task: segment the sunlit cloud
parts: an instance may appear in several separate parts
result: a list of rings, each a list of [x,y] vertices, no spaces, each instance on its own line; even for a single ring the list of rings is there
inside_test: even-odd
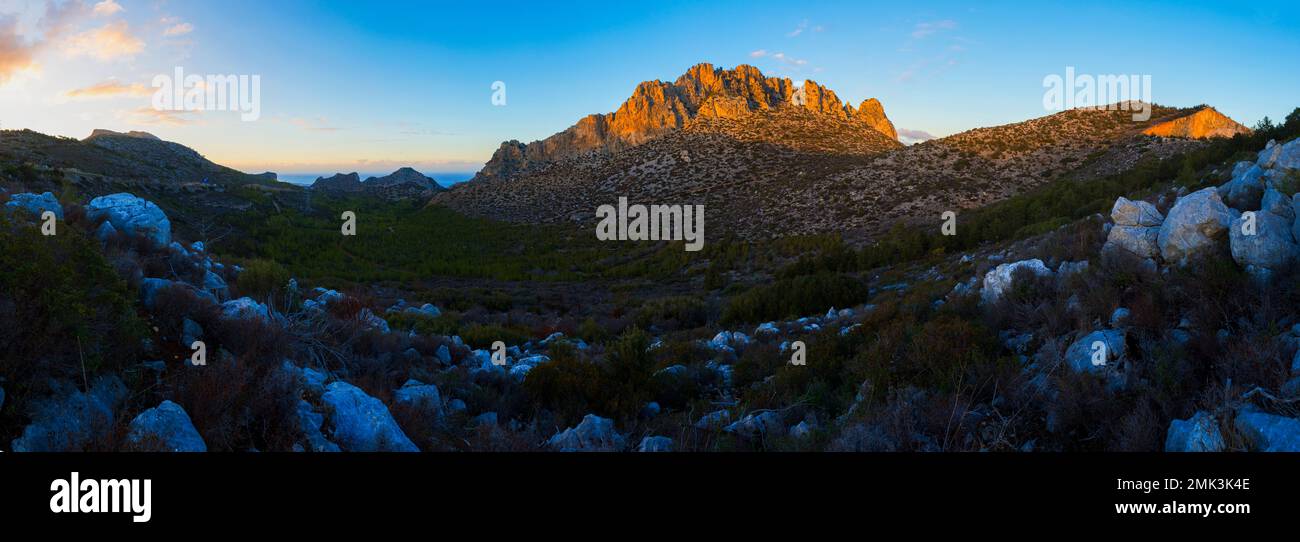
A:
[[[119,116],[128,122],[139,125],[162,126],[181,126],[198,124],[202,123],[198,112],[188,111],[161,110],[150,107],[142,107],[131,111],[119,112]]]
[[[169,37],[179,36],[188,34],[192,32],[194,28],[192,24],[187,22],[176,24],[165,29],[162,35]]]
[[[104,61],[122,58],[131,58],[143,51],[145,47],[145,43],[131,33],[127,23],[123,21],[118,21],[102,27],[82,32],[72,36],[63,45],[63,51],[71,57],[86,56]]]
[[[153,94],[153,89],[139,83],[125,84],[115,80],[109,80],[91,86],[72,90],[64,93],[65,97],[73,99],[87,99],[121,97],[130,97],[147,96]]]
[[[103,0],[93,5],[93,15],[100,17],[108,17],[118,13],[124,11],[124,8],[114,0]]]
[[[768,55],[768,52],[764,49],[759,49],[751,52],[749,55],[752,58],[762,58]]]
[[[33,73],[39,71],[39,64],[36,59],[37,54],[44,50],[49,44],[57,40],[71,28],[72,23],[84,15],[86,7],[80,2],[67,2],[61,5],[48,4],[44,14],[36,24],[29,28],[22,28],[17,14],[0,14],[0,85],[9,82],[14,75],[21,72]]]
[[[900,128],[897,131],[900,142],[909,145],[926,141],[937,138],[935,136],[923,130]]]

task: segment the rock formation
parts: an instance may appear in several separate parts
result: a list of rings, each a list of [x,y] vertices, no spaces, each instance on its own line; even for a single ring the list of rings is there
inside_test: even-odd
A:
[[[1251,130],[1211,107],[1205,106],[1186,116],[1159,123],[1147,129],[1142,133],[1150,136],[1201,139],[1221,137],[1231,137],[1238,134],[1250,134]]]
[[[789,79],[764,76],[758,68],[742,64],[729,71],[704,62],[692,67],[674,82],[648,81],[640,83],[631,96],[613,113],[588,115],[571,127],[548,138],[525,145],[517,141],[504,142],[476,178],[505,178],[545,163],[594,151],[603,152],[615,151],[641,144],[669,132],[683,128],[697,118],[735,119],[757,112],[788,108],[801,109],[839,119],[861,123],[896,141],[897,133],[879,101],[873,98],[865,100],[857,107],[843,103],[834,92],[810,80],[798,85]]]

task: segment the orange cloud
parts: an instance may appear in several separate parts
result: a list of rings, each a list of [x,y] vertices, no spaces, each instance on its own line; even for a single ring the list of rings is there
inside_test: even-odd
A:
[[[84,15],[84,5],[80,2],[66,2],[61,5],[51,4],[47,6],[44,14],[34,27],[25,29],[19,25],[19,16],[12,14],[0,14],[0,84],[6,83],[15,73],[39,67],[34,57],[50,43],[58,39],[70,29],[73,22]]]
[[[118,96],[146,96],[152,94],[153,90],[140,83],[126,84],[113,80],[109,80],[88,87],[71,90],[65,93],[65,97],[76,99],[85,99],[102,98]]]
[[[64,43],[63,48],[66,53],[71,56],[88,56],[103,61],[107,61],[119,58],[130,58],[143,51],[145,43],[131,33],[127,23],[123,21],[118,21],[102,27],[82,32],[72,36]]]
[[[182,126],[187,125],[200,124],[201,120],[196,112],[167,110],[161,110],[150,107],[142,107],[129,112],[128,119],[135,124],[148,125]]]

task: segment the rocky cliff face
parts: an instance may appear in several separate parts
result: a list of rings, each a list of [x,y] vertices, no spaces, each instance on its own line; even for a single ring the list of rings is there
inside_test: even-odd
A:
[[[788,78],[766,77],[754,66],[741,65],[729,70],[704,63],[692,67],[674,82],[649,81],[639,84],[633,94],[613,113],[588,115],[571,127],[546,139],[525,144],[515,141],[504,142],[480,172],[477,178],[506,178],[551,162],[592,152],[612,152],[641,144],[670,132],[684,128],[698,119],[737,119],[773,110],[802,109],[834,119],[861,123],[896,142],[897,134],[879,101],[873,98],[864,101],[857,107],[843,103],[834,92],[812,81],[796,84]]]
[[[1202,107],[1189,115],[1157,124],[1144,131],[1144,135],[1193,139],[1203,139],[1221,137],[1231,137],[1237,134],[1250,134],[1251,130],[1211,107]]]

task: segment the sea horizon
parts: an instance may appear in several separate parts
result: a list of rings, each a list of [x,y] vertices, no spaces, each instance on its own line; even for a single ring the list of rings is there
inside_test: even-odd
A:
[[[422,172],[424,175],[433,179],[441,185],[447,187],[470,180],[476,172]],[[340,172],[330,173],[301,173],[277,174],[278,180],[295,185],[310,186],[318,178],[332,176]],[[384,172],[357,172],[360,178],[364,180],[370,177],[380,177],[391,174],[391,170]]]

